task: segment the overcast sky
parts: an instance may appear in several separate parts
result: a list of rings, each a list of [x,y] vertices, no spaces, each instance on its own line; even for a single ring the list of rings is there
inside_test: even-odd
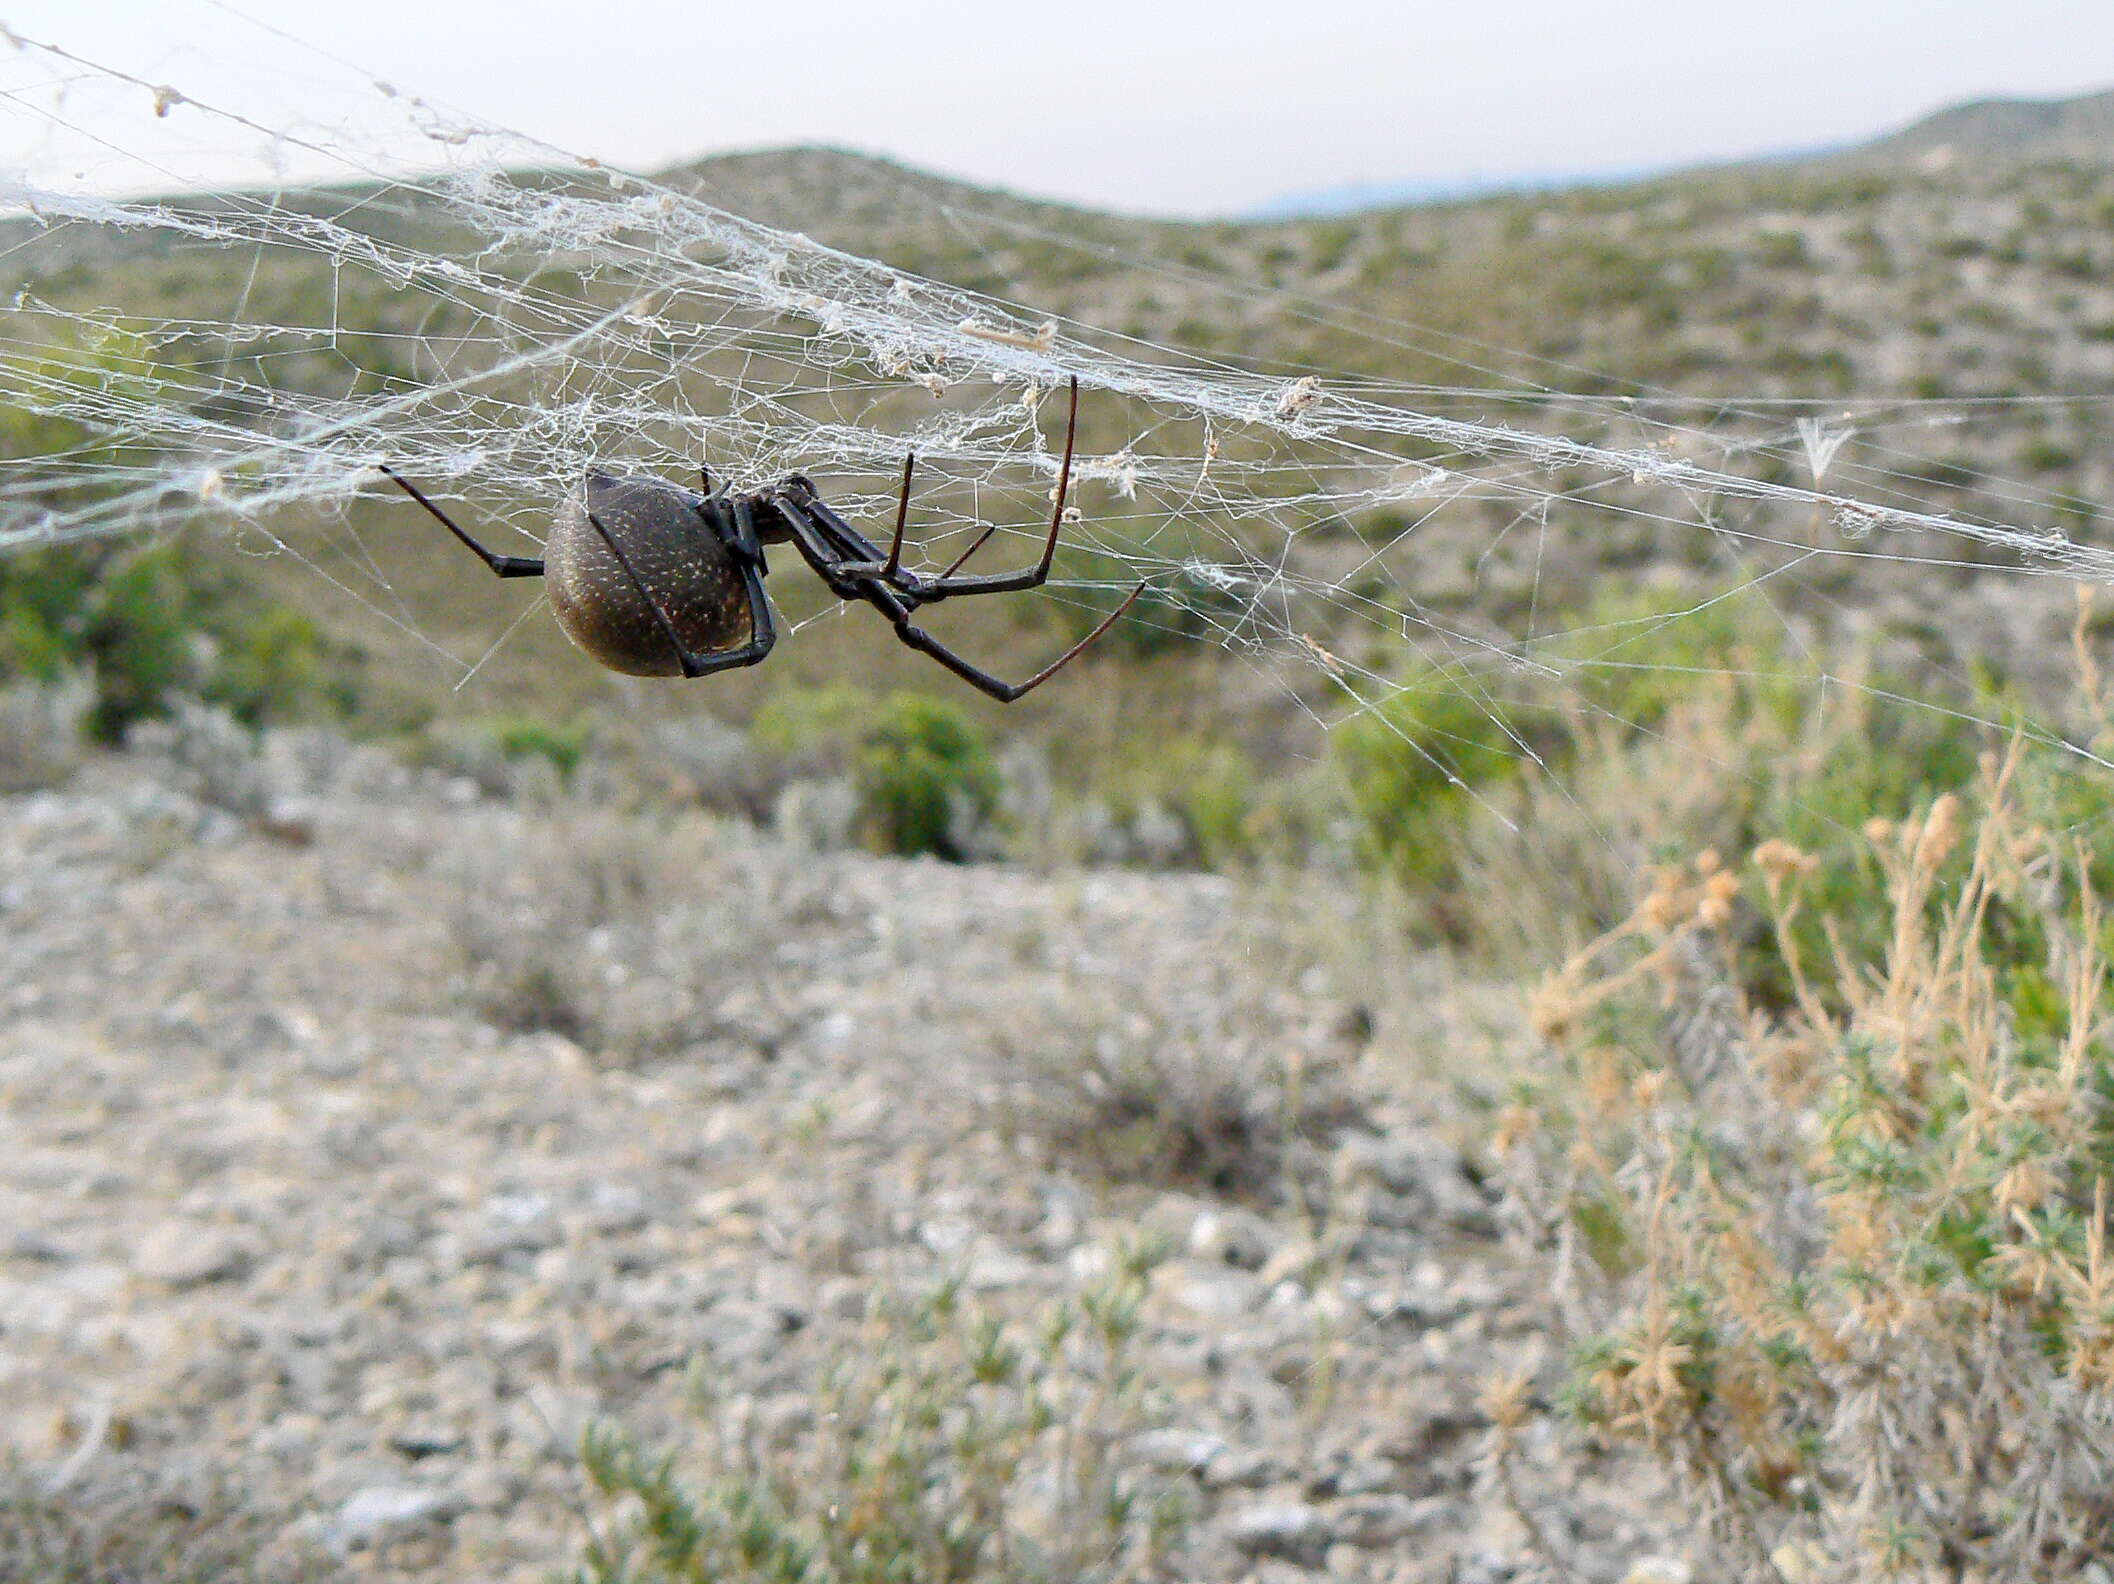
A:
[[[279,0],[0,0],[0,19],[17,33],[246,114],[256,123],[383,162],[422,157],[366,120],[379,100],[368,79],[609,162],[644,169],[719,150],[821,141],[871,151],[990,184],[1128,210],[1187,215],[1238,212],[1283,193],[1357,182],[1442,181],[1655,167],[1864,138],[1962,97],[2066,94],[2114,84],[2114,5],[2104,0],[1503,0],[1480,4],[1387,0],[1076,0],[1030,7],[895,0],[552,0]],[[157,119],[150,94],[0,47],[0,172],[27,172],[38,186],[163,187],[171,174],[211,183],[254,178],[269,159],[293,175],[314,175],[301,151],[178,105]]]

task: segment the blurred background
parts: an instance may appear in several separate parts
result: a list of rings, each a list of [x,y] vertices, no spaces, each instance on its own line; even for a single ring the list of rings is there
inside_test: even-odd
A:
[[[512,11],[74,3],[0,17],[0,1309],[0,1579],[447,1578],[1683,1580],[2093,1576],[2114,1529],[2097,1433],[2114,1381],[2105,1281],[2108,614],[2114,292],[2114,24],[2061,5],[1684,8],[1100,5],[967,19],[946,7]],[[877,539],[912,450],[911,564],[1002,571],[1038,555],[1065,455],[1068,379],[1081,392],[1062,547],[1047,587],[935,610],[932,631],[1002,678],[1026,678],[1143,587],[1105,638],[1026,701],[994,704],[838,601],[783,547],[767,584],[786,634],[767,664],[687,684],[616,676],[567,643],[537,582],[494,579],[379,471],[389,465],[500,553],[530,556],[589,467],[756,490],[795,471]]]

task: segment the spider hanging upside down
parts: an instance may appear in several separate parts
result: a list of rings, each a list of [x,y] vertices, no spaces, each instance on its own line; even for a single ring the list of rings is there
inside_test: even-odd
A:
[[[1074,377],[1063,462],[1047,537],[1037,566],[1014,573],[956,576],[997,528],[989,525],[942,574],[927,577],[900,565],[915,454],[906,457],[892,545],[886,555],[822,500],[809,480],[798,473],[754,493],[730,494],[701,468],[702,494],[666,482],[591,471],[562,505],[541,559],[499,555],[484,548],[411,483],[385,465],[380,470],[503,578],[545,576],[557,620],[572,640],[600,664],[627,675],[696,677],[762,662],[777,636],[762,580],[768,573],[763,546],[789,542],[839,599],[870,603],[891,621],[896,637],[994,698],[1010,703],[1049,679],[1112,626],[1141,594],[1143,582],[1085,637],[1024,683],[1007,684],[944,647],[910,620],[919,608],[951,597],[1028,590],[1046,582],[1058,543],[1073,458],[1079,391]]]

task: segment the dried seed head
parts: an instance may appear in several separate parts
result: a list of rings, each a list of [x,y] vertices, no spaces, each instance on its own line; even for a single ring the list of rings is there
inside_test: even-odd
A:
[[[1532,1109],[1521,1103],[1515,1102],[1503,1108],[1497,1117],[1493,1133],[1493,1146],[1500,1155],[1509,1154],[1523,1143],[1536,1131],[1538,1119]]]
[[[1952,794],[1946,794],[1935,801],[1924,823],[1914,850],[1914,862],[1919,869],[1934,869],[1957,847],[1962,829],[1959,798]]]
[[[1561,1044],[1574,1029],[1578,1006],[1577,997],[1567,980],[1553,978],[1536,992],[1529,1006],[1530,1026],[1538,1037],[1551,1044]]]
[[[1891,821],[1875,816],[1864,823],[1863,832],[1867,839],[1876,846],[1883,845],[1892,837],[1895,827]]]
[[[1818,861],[1787,841],[1773,838],[1762,843],[1754,850],[1753,861],[1770,881],[1778,883],[1796,875],[1810,874],[1818,868]]]
[[[1630,1098],[1630,1086],[1622,1070],[1619,1053],[1608,1045],[1595,1045],[1581,1057],[1582,1087],[1587,1103],[1597,1116],[1610,1117],[1626,1109]]]
[[[1527,1372],[1499,1372],[1484,1378],[1479,1393],[1479,1405],[1483,1413],[1501,1433],[1508,1435],[1517,1430],[1528,1419],[1532,1378]]]
[[[1999,1209],[2007,1213],[2016,1208],[2030,1211],[2042,1205],[2054,1191],[2056,1184],[2052,1175],[2041,1161],[2029,1159],[2018,1162],[2000,1178],[1993,1190],[1994,1202]]]
[[[1713,930],[1723,929],[1731,922],[1735,903],[1739,893],[1738,881],[1730,871],[1720,869],[1710,874],[1702,889],[1702,897],[1696,908],[1695,921],[1703,928]]]
[[[1655,871],[1652,889],[1639,904],[1637,915],[1654,932],[1663,933],[1673,928],[1686,917],[1692,904],[1684,892],[1683,881],[1678,869],[1662,868]]]

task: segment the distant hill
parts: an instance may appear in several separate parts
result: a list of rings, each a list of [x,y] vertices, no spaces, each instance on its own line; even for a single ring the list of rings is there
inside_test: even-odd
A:
[[[2009,159],[2061,155],[2114,158],[2114,89],[2062,99],[1986,99],[1943,108],[1899,131],[1844,152],[1857,160]]]
[[[1466,201],[1496,195],[1522,195],[1638,181],[1668,173],[1678,167],[1656,166],[1586,170],[1513,172],[1500,175],[1471,174],[1453,178],[1420,178],[1396,182],[1366,181],[1279,194],[1239,213],[1238,219],[1261,222],[1320,218],[1417,205]]]
[[[1941,109],[1899,130],[1862,143],[1792,150],[1746,159],[1667,167],[1610,167],[1592,170],[1515,172],[1501,175],[1360,182],[1280,194],[1246,211],[1241,218],[1260,221],[1315,218],[1498,195],[1544,193],[1641,181],[1664,175],[1830,163],[1890,164],[2027,159],[2059,155],[2114,159],[2114,89],[2067,98],[1977,100]]]

